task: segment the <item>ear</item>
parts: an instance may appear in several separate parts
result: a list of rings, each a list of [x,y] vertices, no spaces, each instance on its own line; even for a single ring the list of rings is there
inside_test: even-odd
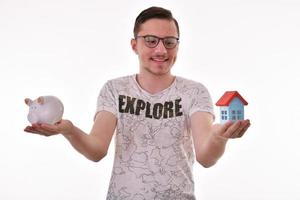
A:
[[[31,105],[33,101],[31,99],[27,98],[23,101],[25,101],[25,105],[26,103],[29,107]]]
[[[137,43],[136,39],[132,38],[134,39],[131,39],[131,46],[133,51],[137,54],[138,54],[137,51]]]
[[[43,103],[44,105],[44,98],[43,97],[39,97],[37,100],[38,103],[42,105]]]

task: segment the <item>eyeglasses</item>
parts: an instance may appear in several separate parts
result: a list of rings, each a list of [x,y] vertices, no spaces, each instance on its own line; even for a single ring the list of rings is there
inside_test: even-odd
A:
[[[152,35],[146,35],[144,36],[137,36],[136,39],[139,38],[144,38],[145,43],[147,47],[151,48],[155,48],[159,43],[161,39],[163,43],[163,44],[166,49],[171,49],[176,47],[176,46],[179,42],[179,38],[173,37],[168,37],[162,38]]]

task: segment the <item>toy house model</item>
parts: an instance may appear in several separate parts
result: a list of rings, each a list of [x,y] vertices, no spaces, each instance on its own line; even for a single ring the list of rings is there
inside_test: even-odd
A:
[[[228,121],[231,121],[244,120],[244,105],[248,105],[247,101],[236,91],[226,91],[223,96],[217,101],[216,105],[219,106],[220,106],[220,123],[224,123]]]

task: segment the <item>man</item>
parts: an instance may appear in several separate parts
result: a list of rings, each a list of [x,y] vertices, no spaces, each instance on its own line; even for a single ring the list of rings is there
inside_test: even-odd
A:
[[[250,125],[250,120],[245,120],[234,123],[229,122],[223,125],[214,123],[213,106],[208,91],[202,84],[172,75],[171,69],[176,60],[179,44],[179,25],[169,10],[157,7],[150,7],[140,13],[136,20],[134,30],[134,37],[131,41],[132,48],[139,58],[140,67],[138,74],[124,77],[108,81],[101,90],[97,104],[97,110],[93,126],[89,135],[85,133],[68,120],[63,120],[54,125],[42,124],[34,124],[25,128],[25,131],[49,136],[61,133],[71,144],[74,148],[89,159],[95,161],[101,160],[106,154],[114,132],[116,139],[116,149],[114,165],[108,192],[107,199],[195,199],[192,167],[194,160],[194,152],[199,163],[205,167],[213,166],[224,152],[226,143],[229,138],[241,138]]]

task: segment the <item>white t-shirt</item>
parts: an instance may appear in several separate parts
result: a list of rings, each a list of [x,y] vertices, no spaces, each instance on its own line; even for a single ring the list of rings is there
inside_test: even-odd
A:
[[[140,200],[144,199],[148,200],[152,199],[159,200],[190,200],[195,199],[194,192],[194,184],[192,170],[192,166],[194,162],[194,155],[193,144],[190,125],[190,117],[194,112],[201,111],[208,112],[214,115],[212,102],[208,91],[202,84],[179,77],[177,77],[170,87],[156,94],[151,94],[142,89],[136,81],[136,75],[132,75],[108,81],[102,89],[99,95],[97,105],[97,112],[102,111],[108,111],[114,114],[117,119],[117,126],[115,136],[115,158],[108,192],[107,196],[107,200]]]

